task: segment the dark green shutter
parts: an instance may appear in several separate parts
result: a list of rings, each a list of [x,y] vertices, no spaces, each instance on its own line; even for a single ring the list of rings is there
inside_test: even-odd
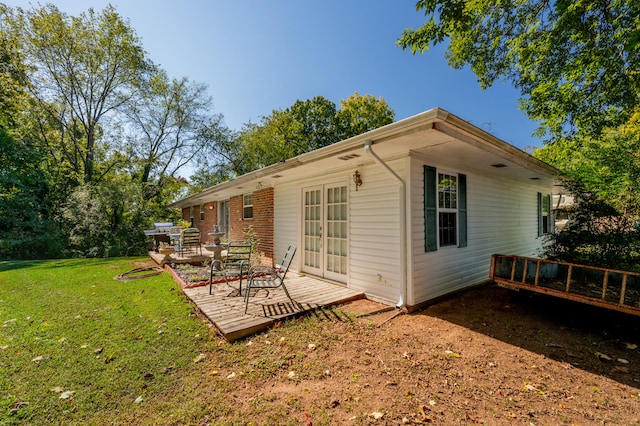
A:
[[[424,204],[425,226],[425,251],[428,252],[437,250],[437,233],[438,229],[437,224],[437,207],[436,168],[424,165]]]
[[[458,247],[467,247],[467,186],[466,175],[462,174],[458,174],[458,201],[459,223],[459,242]]]
[[[538,231],[537,235],[540,236],[543,234],[543,229],[542,208],[542,193],[538,192],[537,195],[537,209],[538,227]]]
[[[554,225],[555,227],[552,208],[552,195],[548,194],[546,198],[547,202],[548,222],[548,227],[547,232],[552,233],[554,232]]]

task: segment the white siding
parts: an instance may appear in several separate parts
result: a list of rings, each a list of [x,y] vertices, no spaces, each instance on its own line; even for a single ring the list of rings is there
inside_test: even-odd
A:
[[[366,292],[369,297],[396,303],[399,299],[403,283],[402,280],[400,238],[401,226],[399,201],[400,197],[400,183],[379,165],[373,164],[360,170],[364,182],[358,192],[352,190],[350,201],[350,273],[349,288]],[[408,158],[392,161],[389,165],[401,176],[405,175],[409,159]]]
[[[537,237],[538,222],[537,215],[537,192],[552,193],[551,181],[515,180],[447,167],[448,171],[467,174],[468,240],[467,248],[443,247],[434,252],[425,252],[424,225],[423,164],[439,168],[440,164],[432,164],[422,159],[413,159],[411,187],[412,229],[411,235],[412,283],[408,299],[408,304],[417,304],[465,287],[486,281],[488,277],[491,255],[497,253],[533,256],[540,254],[542,240]]]
[[[300,190],[298,184],[294,182],[274,187],[274,251],[275,261],[279,262],[290,244],[297,244],[298,250],[290,267],[292,271],[300,272],[301,268],[300,258],[302,250],[300,238],[299,194]]]
[[[349,255],[347,286],[366,293],[372,298],[396,303],[400,297],[402,286],[402,275],[400,253],[400,231],[401,227],[399,216],[400,184],[378,165],[371,164],[359,168],[364,183],[357,192],[351,181],[352,169],[313,179],[277,185],[274,192],[274,212],[275,248],[276,260],[289,244],[295,241],[301,254],[301,195],[303,187],[327,183],[342,182],[349,185],[349,221],[348,225]],[[409,157],[390,163],[399,175],[406,173]],[[298,253],[291,267],[293,271],[301,271],[301,257]]]

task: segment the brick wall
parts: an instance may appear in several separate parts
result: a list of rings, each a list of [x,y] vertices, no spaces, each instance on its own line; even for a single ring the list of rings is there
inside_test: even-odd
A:
[[[261,262],[267,265],[274,266],[274,192],[273,188],[266,188],[253,192],[253,219],[243,219],[243,195],[230,198],[230,240],[244,240],[246,230],[251,226],[259,241],[257,251],[262,254]]]
[[[194,212],[194,226],[200,230],[201,234],[201,243],[213,242],[213,238],[208,235],[208,233],[213,232],[214,226],[218,221],[218,202],[204,203],[204,218],[201,220],[200,209],[200,205],[193,206]],[[190,220],[190,207],[182,208],[182,219],[188,221]]]

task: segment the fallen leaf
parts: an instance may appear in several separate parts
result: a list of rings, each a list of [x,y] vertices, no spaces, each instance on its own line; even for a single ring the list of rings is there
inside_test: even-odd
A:
[[[14,409],[18,409],[25,406],[29,405],[29,402],[25,401],[16,401],[12,404],[12,408]]]
[[[237,373],[234,372],[230,373],[228,376],[227,374],[227,379],[231,379],[237,376],[236,375],[236,374]]]
[[[105,349],[103,348],[98,348],[94,350],[94,353],[97,354],[103,353],[101,352]]]
[[[85,349],[89,347],[89,344],[82,344],[84,345],[80,346],[81,349]]]
[[[633,350],[637,348],[639,346],[636,344],[628,342],[624,342],[625,345],[627,349],[629,349]]]
[[[619,358],[616,360],[620,363],[624,364],[628,364],[629,362],[629,361],[623,358]]]
[[[63,337],[61,338],[56,342],[61,343],[63,343],[67,340],[65,339],[67,338]]]
[[[539,391],[539,389],[533,385],[528,383],[525,383],[524,385],[525,389],[533,391]]]
[[[34,358],[33,357],[32,362],[36,362],[38,363],[43,360],[44,360],[44,357],[42,356],[38,356]]]
[[[59,398],[62,399],[70,399],[73,395],[76,392],[74,391],[66,391],[62,393],[61,394]]]
[[[294,378],[296,374],[295,371],[289,371],[288,376],[288,378],[292,379],[293,378]]]
[[[10,346],[6,345],[3,345],[5,346],[0,346],[0,349],[3,350],[8,348]]]
[[[316,345],[312,343],[311,342],[308,346],[309,351],[310,350],[314,350],[316,349]]]
[[[629,369],[627,367],[621,366],[614,366],[613,370],[617,372],[625,373],[629,373]]]
[[[139,404],[139,403],[143,402],[143,398],[142,396],[138,396],[134,401],[135,404]]]
[[[611,361],[612,359],[611,357],[603,353],[597,352],[595,352],[596,357],[601,360]]]
[[[203,361],[206,357],[206,355],[202,353],[201,353],[193,359],[193,362],[196,363]]]
[[[380,412],[372,412],[371,415],[376,421],[384,416],[384,414]]]

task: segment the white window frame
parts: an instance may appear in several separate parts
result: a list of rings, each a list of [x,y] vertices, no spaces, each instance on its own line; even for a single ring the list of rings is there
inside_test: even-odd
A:
[[[459,238],[459,211],[458,196],[459,192],[458,183],[458,174],[446,171],[438,170],[436,175],[437,183],[437,214],[438,236],[438,248],[453,247],[458,247]],[[450,213],[455,215],[455,223],[454,236],[455,240],[446,244],[443,244],[443,221],[441,215],[444,213]],[[442,191],[440,187],[441,178],[447,178],[445,177],[455,178],[455,187],[453,192],[449,191]],[[447,204],[446,194],[449,194],[448,206],[444,206],[441,204]],[[451,193],[456,197],[451,203]],[[456,207],[451,207],[452,203]]]
[[[242,200],[243,198],[243,220],[249,220],[253,219],[254,215],[253,210],[253,193],[249,193],[251,194],[244,194]],[[250,215],[249,216],[248,211],[250,211]]]

